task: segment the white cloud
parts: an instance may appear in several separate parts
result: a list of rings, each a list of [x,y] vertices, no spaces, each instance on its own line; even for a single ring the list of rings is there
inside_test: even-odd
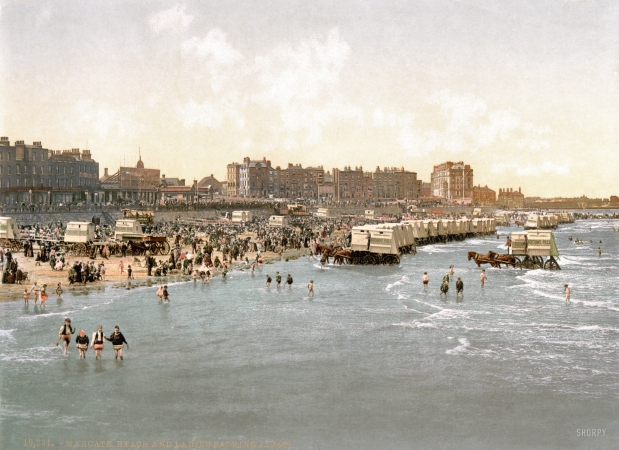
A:
[[[151,15],[149,18],[149,23],[152,30],[158,34],[166,30],[170,30],[179,33],[185,30],[193,20],[193,16],[187,15],[185,12],[185,5],[178,4],[170,8]]]
[[[195,36],[190,39],[186,40],[182,43],[182,51],[187,54],[192,54],[208,60],[218,65],[228,66],[232,65],[242,59],[243,55],[227,42],[227,35],[219,29],[212,29],[203,39]]]
[[[492,172],[498,174],[510,173],[519,176],[534,176],[554,174],[557,175],[565,175],[569,174],[569,165],[565,164],[565,165],[556,164],[550,161],[546,161],[537,165],[525,165],[514,163],[497,163],[492,166]]]
[[[339,122],[347,122],[358,123],[363,118],[363,110],[344,97],[340,91],[340,77],[350,52],[350,46],[340,38],[339,31],[334,27],[323,40],[313,37],[300,43],[295,47],[288,44],[278,46],[267,54],[257,56],[251,73],[255,74],[258,87],[251,99],[254,104],[266,109],[275,108],[279,113],[280,126],[272,128],[275,140],[281,139],[284,148],[292,149],[294,144],[301,143],[307,146],[317,145],[321,142],[325,128]]]

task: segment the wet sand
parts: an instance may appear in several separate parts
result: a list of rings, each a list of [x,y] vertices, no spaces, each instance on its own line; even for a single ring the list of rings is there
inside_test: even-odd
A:
[[[62,283],[62,288],[65,293],[70,292],[74,295],[82,295],[98,290],[110,285],[116,288],[130,289],[141,286],[148,286],[192,279],[189,275],[183,275],[177,270],[173,271],[166,277],[147,276],[147,268],[143,266],[145,257],[111,257],[107,259],[99,257],[93,260],[86,257],[67,257],[70,264],[76,261],[93,261],[97,267],[102,261],[106,267],[105,282],[101,281],[69,285],[68,276],[68,268],[61,271],[52,270],[48,262],[36,265],[34,257],[24,257],[22,253],[15,253],[14,256],[17,260],[21,270],[28,273],[28,280],[18,284],[0,284],[0,302],[13,301],[23,301],[23,292],[26,287],[29,291],[35,281],[40,285],[47,284],[46,291],[50,299],[56,297],[55,291],[58,283]],[[264,264],[287,259],[293,260],[307,254],[308,248],[299,250],[289,250],[280,255],[273,252],[262,252],[261,256]],[[240,260],[229,263],[229,270],[250,270],[251,264],[256,258],[256,253],[249,251],[246,255],[250,262],[247,268],[245,261]],[[128,280],[126,271],[129,264],[132,266],[134,279]],[[213,261],[217,255],[223,261],[222,252],[213,252]],[[170,255],[156,257],[157,262],[168,259]],[[120,274],[119,265],[122,260],[124,267],[124,274]],[[220,268],[215,276],[221,274]],[[33,294],[30,299],[32,303]]]

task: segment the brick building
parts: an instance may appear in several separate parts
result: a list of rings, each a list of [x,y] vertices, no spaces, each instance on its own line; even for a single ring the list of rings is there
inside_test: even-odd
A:
[[[333,173],[336,201],[359,200],[364,201],[373,199],[373,181],[372,174],[368,172],[363,172],[362,165],[351,170],[351,166],[347,166],[342,170],[334,168]]]
[[[0,204],[49,204],[98,201],[97,191],[99,174],[99,164],[93,160],[89,149],[81,151],[78,149],[55,151],[43,148],[40,141],[35,142],[31,145],[26,144],[22,141],[17,141],[12,145],[7,137],[0,137]]]
[[[278,165],[277,169],[279,184],[279,197],[291,199],[301,198],[304,199],[317,199],[319,196],[319,187],[324,183],[324,170],[322,166],[316,167],[311,167],[303,168],[300,164],[296,165],[289,163],[286,169],[281,169]]]
[[[473,187],[472,194],[472,203],[475,205],[492,205],[496,203],[496,192],[486,186],[482,187],[480,185]]]
[[[389,168],[385,167],[383,171],[378,166],[373,174],[373,197],[375,200],[382,199],[402,199],[415,200],[419,198],[420,190],[417,181],[417,173],[408,171],[403,168]]]
[[[524,207],[524,202],[525,196],[521,192],[521,188],[518,188],[518,191],[515,191],[511,188],[500,188],[498,196],[497,203],[500,207],[507,208],[515,208]]]
[[[454,202],[463,203],[470,203],[472,200],[473,178],[473,170],[468,164],[466,165],[461,161],[456,163],[449,161],[435,166],[431,175],[432,195],[438,197]]]

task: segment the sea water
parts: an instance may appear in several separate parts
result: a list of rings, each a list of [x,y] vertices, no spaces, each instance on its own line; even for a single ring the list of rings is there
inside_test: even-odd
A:
[[[14,449],[46,445],[64,449],[73,447],[260,448],[336,449],[412,448],[478,449],[483,448],[619,448],[619,240],[618,221],[588,220],[560,226],[555,232],[562,271],[486,268],[486,286],[480,287],[479,268],[466,258],[467,252],[505,252],[506,235],[517,227],[499,228],[500,240],[493,236],[419,248],[416,256],[403,256],[400,266],[320,266],[319,261],[305,259],[264,265],[255,272],[235,270],[206,284],[191,281],[169,283],[170,304],[157,303],[156,287],[108,287],[81,296],[68,290],[59,301],[52,294],[43,308],[18,302],[0,304],[1,449]],[[97,361],[92,350],[80,361],[73,338],[68,357],[54,344],[65,317],[90,337],[100,323],[107,335],[118,325],[129,343],[124,361],[115,361],[109,342]],[[454,279],[446,299],[440,297],[439,284],[451,265],[464,282],[464,298],[456,300]],[[294,276],[293,287],[264,287],[267,272],[274,280],[276,271]],[[572,290],[572,302],[566,306],[563,287],[567,282]],[[429,290],[424,291],[421,279],[424,270],[430,275]],[[316,297],[309,297],[306,285],[313,279]],[[567,239],[570,235],[583,241],[581,245]]]

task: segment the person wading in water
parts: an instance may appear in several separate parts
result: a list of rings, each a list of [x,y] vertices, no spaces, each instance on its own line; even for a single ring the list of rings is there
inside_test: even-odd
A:
[[[71,338],[71,334],[75,334],[75,329],[71,325],[71,319],[66,317],[64,325],[60,327],[58,340],[56,345],[58,345],[61,339],[63,341],[64,349],[64,355],[68,355],[68,346],[70,342]]]
[[[102,351],[104,347],[105,336],[103,333],[102,326],[98,324],[97,331],[93,333],[92,338],[91,347],[93,347],[95,352],[95,358],[100,359],[102,355]]]
[[[126,344],[128,349],[129,346],[123,335],[120,331],[118,326],[115,326],[114,331],[109,338],[105,336],[105,340],[111,341],[114,349],[115,360],[117,360],[119,355],[121,360],[123,360],[123,345]]]

